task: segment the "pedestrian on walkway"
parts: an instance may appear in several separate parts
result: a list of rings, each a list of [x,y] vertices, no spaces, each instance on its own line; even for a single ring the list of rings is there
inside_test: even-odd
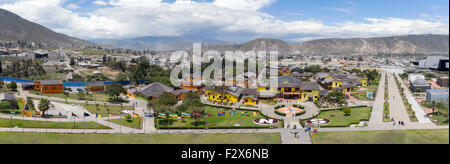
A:
[[[393,125],[394,126],[396,126],[396,122],[394,120]]]
[[[317,128],[316,127],[312,133],[314,134],[315,133],[319,134],[318,133]]]

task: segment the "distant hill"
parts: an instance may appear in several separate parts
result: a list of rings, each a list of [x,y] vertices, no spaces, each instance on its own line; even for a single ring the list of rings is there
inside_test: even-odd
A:
[[[241,45],[240,46],[238,50],[245,52],[248,51],[268,51],[266,52],[273,51],[278,51],[280,55],[284,55],[293,52],[292,46],[288,43],[284,41],[277,39],[263,38],[259,38],[261,39],[256,39],[249,42],[245,43]]]
[[[320,39],[293,45],[293,53],[308,54],[428,54],[426,55],[435,54],[449,54],[449,35],[410,35],[406,36],[381,37],[373,38],[366,38],[344,39]]]
[[[202,51],[216,50],[220,52],[229,51],[235,51],[239,50],[244,52],[252,50],[257,51],[278,51],[280,55],[292,54],[319,55],[348,55],[346,54],[361,55],[392,54],[424,54],[428,55],[439,54],[449,54],[449,35],[409,35],[407,36],[379,37],[373,38],[334,39],[325,39],[315,40],[297,44],[290,44],[284,41],[278,39],[262,38],[256,39],[246,43],[241,44],[221,43],[218,41],[205,40],[197,41],[192,41],[194,39],[177,37],[172,38],[162,37],[151,37],[128,40],[115,41],[109,45],[125,48],[152,49],[161,50],[192,50],[192,42],[202,42]],[[104,41],[103,43],[108,43],[108,41]]]
[[[223,45],[205,46],[205,49],[210,50],[216,49],[219,51],[237,51],[235,50],[248,51],[252,50],[259,51],[279,51],[280,55],[292,54],[319,55],[348,55],[346,54],[363,55],[390,54],[424,54],[428,55],[439,54],[449,54],[449,35],[409,35],[407,36],[397,36],[389,37],[367,38],[343,39],[323,39],[310,41],[298,44],[290,44],[281,40],[265,38],[258,39],[239,45],[229,46],[231,45]]]
[[[13,13],[3,9],[0,9],[0,40],[6,40],[15,41],[19,40],[39,42],[45,43],[50,46],[73,47],[81,47],[87,45],[91,45],[96,44],[90,42],[79,39],[55,32],[45,27],[35,23],[28,21]]]
[[[192,49],[194,43],[201,43],[206,46],[211,45],[217,45],[215,44],[221,45],[225,43],[223,42],[212,39],[199,37],[186,36],[188,37],[143,37],[127,39],[117,40],[100,40],[95,42],[120,48],[143,49],[148,49],[164,51],[181,50],[187,50]]]

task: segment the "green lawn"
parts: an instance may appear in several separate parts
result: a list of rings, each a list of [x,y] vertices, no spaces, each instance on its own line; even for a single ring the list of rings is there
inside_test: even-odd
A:
[[[110,128],[94,122],[76,122],[75,124],[72,122],[63,122],[57,123],[59,122],[39,121],[21,120],[17,120],[13,119],[12,121],[12,125],[13,127],[17,126],[20,128],[39,128],[60,129],[110,129]],[[0,118],[0,127],[10,127],[10,119],[8,119]]]
[[[366,88],[370,90],[377,90],[379,85],[379,81],[375,82],[374,82],[363,88]]]
[[[280,133],[236,134],[153,134],[149,135],[135,134],[126,135],[128,134],[63,134],[29,133],[22,133],[0,132],[0,144],[281,144],[281,140]]]
[[[347,132],[322,132],[321,133],[319,129],[319,134],[311,135],[313,144],[318,144],[449,144],[449,130],[419,130],[385,131],[369,131]]]
[[[261,100],[261,102],[267,104],[272,105],[276,105],[277,103],[277,101],[271,100]]]
[[[252,105],[240,105],[241,109],[242,107],[249,108],[253,108],[258,109],[258,106]]]
[[[239,110],[234,111],[230,109],[207,106],[205,108],[205,112],[214,115],[205,119],[201,119],[196,123],[193,118],[187,118],[180,120],[174,118],[166,119],[156,119],[157,124],[159,128],[163,128],[167,127],[174,128],[202,128],[206,126],[209,127],[221,127],[225,128],[232,127],[238,127],[237,124],[241,127],[269,127],[267,126],[263,126],[254,124],[252,120],[265,117],[259,114],[256,116],[252,115],[254,111],[248,111],[249,116],[240,116],[243,111]],[[280,121],[278,124],[274,125],[274,127],[282,127],[283,123]],[[219,117],[218,114],[220,112],[226,112],[226,115]],[[230,112],[236,112],[236,115],[230,116]]]
[[[368,92],[372,92],[376,93],[375,92],[374,90],[367,90],[363,91],[357,92],[351,95],[353,96],[357,99],[363,101],[373,101],[374,99],[367,98],[366,93]]]
[[[96,108],[100,111],[97,112],[102,115],[104,117],[108,117],[108,113],[107,109],[109,109],[109,112],[116,115],[120,115],[120,111],[123,110],[133,110],[133,107],[129,106],[123,106],[122,108],[119,106],[112,106],[106,105],[106,107],[103,103],[103,105],[99,104],[97,108],[96,105],[91,104],[85,105],[87,104],[72,103],[68,102],[67,104],[72,104],[79,105],[84,107],[91,113],[97,113]]]
[[[84,98],[80,98],[77,93],[69,93],[67,99],[83,100],[94,101],[104,102],[108,102],[109,98],[109,97],[107,94],[103,93],[97,93],[85,95]],[[66,95],[63,93],[41,94],[43,93],[36,91],[30,91],[31,94],[40,95],[48,97],[62,98],[66,98]]]
[[[367,107],[360,107],[356,108],[351,108],[353,112],[349,115],[347,117],[343,111],[344,110],[336,110],[324,111],[320,112],[319,118],[323,118],[328,119],[332,122],[331,123],[327,125],[323,125],[320,127],[347,127],[351,125],[352,124],[357,124],[364,120],[369,120],[370,118],[371,112],[371,108]]]
[[[114,123],[128,127],[137,129],[141,129],[142,127],[142,119],[138,118],[133,118],[129,120],[126,120],[124,117],[123,119],[119,119],[109,120],[110,122]]]

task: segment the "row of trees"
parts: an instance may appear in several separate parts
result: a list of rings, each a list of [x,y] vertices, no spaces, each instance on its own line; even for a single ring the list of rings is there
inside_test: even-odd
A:
[[[0,69],[0,76],[10,77],[21,78],[27,78],[30,76],[41,76],[46,75],[46,72],[43,67],[41,63],[37,61],[33,61],[30,59],[21,59],[23,60],[19,60],[13,61],[13,63],[9,65],[8,64],[5,68]],[[1,68],[1,63],[0,66]]]
[[[153,109],[156,113],[168,113],[172,112],[177,113],[183,113],[181,112],[188,113],[197,113],[204,114],[205,112],[202,104],[199,95],[192,93],[188,93],[187,92],[186,97],[183,101],[183,103],[175,107],[174,106],[179,102],[174,97],[167,93],[165,93],[158,97],[158,100],[154,101],[149,101],[148,106],[148,107]]]

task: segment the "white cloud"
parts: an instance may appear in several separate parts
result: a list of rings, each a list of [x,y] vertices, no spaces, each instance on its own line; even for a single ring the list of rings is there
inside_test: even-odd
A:
[[[98,0],[97,1],[93,1],[92,4],[97,5],[104,6],[108,5],[108,3],[104,1]]]
[[[77,10],[82,8],[77,5],[72,3],[70,4],[69,4],[65,7],[68,9],[73,10]]]
[[[150,36],[174,36],[195,35],[209,37],[214,37],[228,41],[236,41],[232,36],[251,38],[257,36],[277,37],[288,40],[303,41],[316,38],[337,37],[341,38],[386,36],[393,35],[422,34],[449,34],[448,17],[447,21],[426,19],[422,17],[417,19],[387,18],[366,18],[364,22],[343,22],[325,26],[321,21],[312,19],[292,21],[282,21],[269,14],[257,11],[261,8],[274,2],[274,0],[250,1],[241,1],[240,7],[232,6],[225,7],[224,2],[220,0],[212,2],[197,2],[189,0],[178,0],[172,3],[162,2],[162,0],[109,0],[109,6],[103,6],[91,12],[81,14],[61,7],[65,0],[22,0],[1,5],[0,7],[13,12],[31,21],[36,22],[59,32],[85,39],[117,39]],[[259,4],[251,8],[249,4]]]
[[[303,16],[306,14],[301,13],[291,12],[284,12],[284,14],[298,16]]]
[[[257,11],[258,10],[275,2],[277,0],[216,0],[212,3],[214,4],[221,7],[225,7],[230,9],[241,10]]]

